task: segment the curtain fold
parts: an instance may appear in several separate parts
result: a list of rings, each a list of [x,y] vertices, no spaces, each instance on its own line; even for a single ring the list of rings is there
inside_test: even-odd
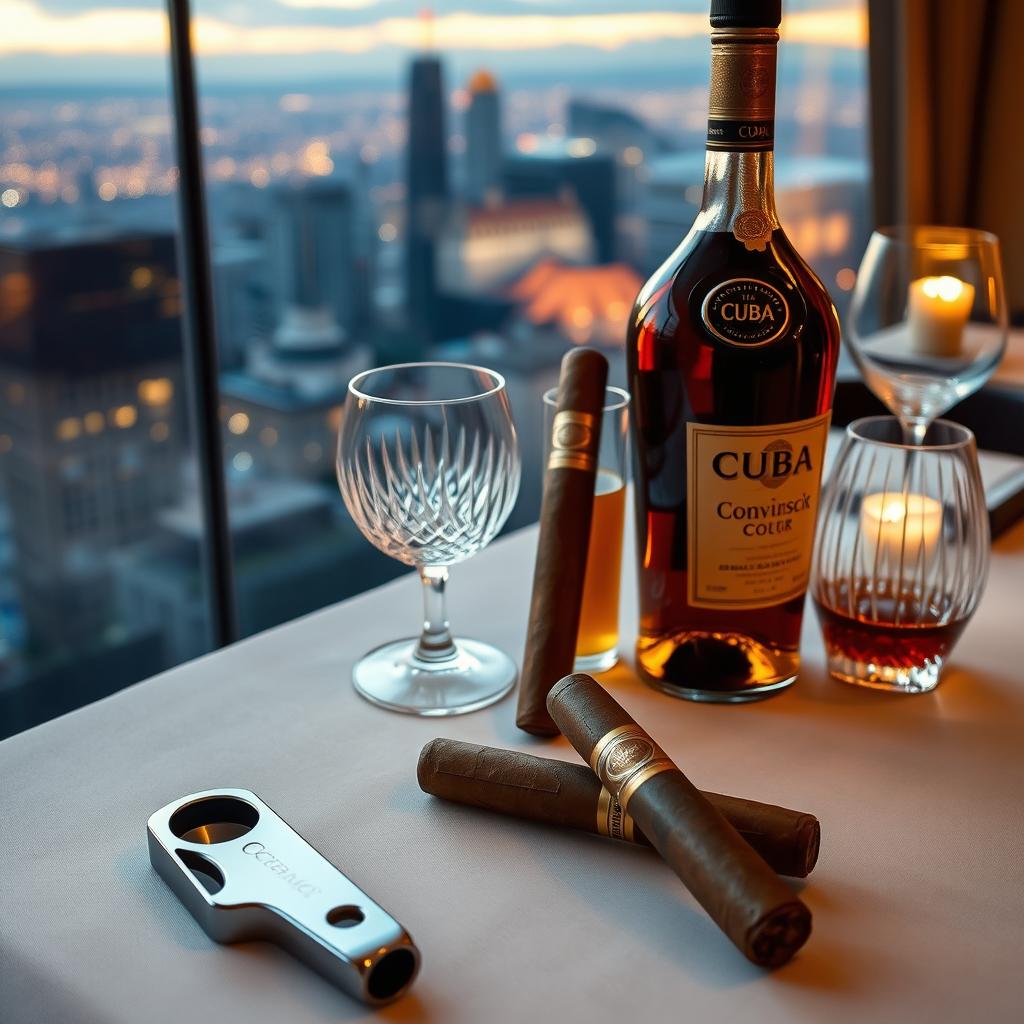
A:
[[[1002,244],[1010,308],[1019,318],[1024,315],[1024,62],[1019,40],[1024,36],[1024,3],[1019,0],[868,0],[874,217],[877,225],[905,222],[980,227],[997,233]]]

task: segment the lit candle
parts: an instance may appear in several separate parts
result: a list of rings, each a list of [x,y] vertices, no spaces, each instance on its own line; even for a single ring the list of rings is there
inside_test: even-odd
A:
[[[912,282],[909,289],[909,309],[908,316],[911,344],[914,350],[922,354],[943,357],[954,357],[960,354],[964,329],[972,307],[975,291],[974,286],[951,275],[920,278]]]
[[[926,562],[940,539],[943,513],[941,502],[924,495],[910,494],[875,493],[865,496],[862,502],[860,524],[868,559],[874,564],[877,555],[879,565],[890,563],[898,565],[901,555],[905,565],[915,565],[923,549]]]

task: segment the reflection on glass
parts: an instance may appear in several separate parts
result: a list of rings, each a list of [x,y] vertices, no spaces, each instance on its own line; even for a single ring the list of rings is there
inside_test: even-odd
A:
[[[988,232],[954,227],[905,226],[874,231],[861,264],[847,326],[847,342],[869,386],[902,423],[909,439],[922,439],[931,421],[987,382],[1002,356],[1007,342],[1008,319],[998,240]]]

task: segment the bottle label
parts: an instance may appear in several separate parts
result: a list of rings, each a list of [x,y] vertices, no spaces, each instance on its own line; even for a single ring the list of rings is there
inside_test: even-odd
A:
[[[732,278],[718,284],[708,292],[701,305],[701,317],[708,330],[720,340],[745,347],[755,347],[769,344],[784,334],[791,320],[790,308],[786,298],[779,289],[766,281],[749,278]]]
[[[742,33],[733,32],[713,33],[711,61],[711,89],[707,135],[707,148],[711,150],[740,151],[771,151],[774,145],[774,116],[776,76],[776,32],[756,31],[748,33],[749,38],[741,39]]]
[[[707,129],[707,148],[718,151],[771,151],[774,147],[774,120],[753,121],[740,119],[709,118]]]
[[[809,576],[822,466],[830,419],[830,413],[788,424],[737,427],[687,423],[688,602],[693,607],[737,610],[770,607],[805,594]]]

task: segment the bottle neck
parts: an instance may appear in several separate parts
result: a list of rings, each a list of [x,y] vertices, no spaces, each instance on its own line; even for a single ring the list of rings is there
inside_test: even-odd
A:
[[[773,161],[777,31],[773,29],[731,29],[712,32],[711,83],[703,202],[696,226],[705,231],[730,231],[750,249],[763,249],[779,224],[775,206]]]
[[[774,192],[774,155],[771,151],[753,152],[725,152],[708,149],[706,156],[702,205],[695,224],[702,231],[736,232],[737,221],[742,215],[754,212],[762,215],[771,232],[779,227]]]

